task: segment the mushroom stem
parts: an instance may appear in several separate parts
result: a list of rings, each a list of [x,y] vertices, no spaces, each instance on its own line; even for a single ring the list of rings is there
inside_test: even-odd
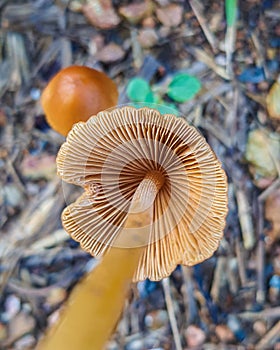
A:
[[[148,234],[153,220],[153,204],[158,193],[164,182],[164,178],[161,173],[156,170],[147,174],[138,187],[133,197],[129,210],[128,216],[123,230],[119,235],[126,234],[125,229],[133,229],[134,234],[124,240],[127,244],[127,248],[123,248],[111,247],[99,265],[82,280],[74,290],[70,297],[66,307],[63,311],[58,323],[54,326],[43,340],[39,343],[38,350],[75,350],[79,349],[84,350],[99,350],[103,349],[115,326],[121,314],[125,300],[137,266],[141,256],[145,247],[141,237],[142,233]],[[135,237],[139,240],[135,242]]]

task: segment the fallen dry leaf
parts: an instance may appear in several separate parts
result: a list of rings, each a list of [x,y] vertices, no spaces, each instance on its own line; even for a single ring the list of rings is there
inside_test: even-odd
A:
[[[278,175],[279,168],[280,150],[280,136],[276,133],[270,133],[264,129],[256,129],[249,132],[245,156],[250,165],[249,169],[255,180],[257,185],[258,185],[260,178],[268,178],[271,180],[266,183],[270,184],[272,179]]]
[[[266,99],[267,109],[270,117],[274,119],[276,119],[280,121],[280,82],[276,81],[272,86],[269,91]]]

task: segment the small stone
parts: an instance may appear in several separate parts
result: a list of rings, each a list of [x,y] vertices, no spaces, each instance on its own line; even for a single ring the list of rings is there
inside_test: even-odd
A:
[[[145,28],[154,28],[156,24],[154,18],[152,16],[144,18],[142,22],[142,26]]]
[[[215,332],[220,341],[224,343],[229,343],[234,341],[235,339],[235,337],[233,333],[229,328],[227,325],[219,324],[221,325],[217,325],[215,329]]]
[[[264,321],[260,320],[257,320],[253,325],[253,329],[259,336],[263,336],[267,331],[267,327]]]
[[[100,61],[104,63],[109,63],[114,62],[120,60],[125,56],[125,52],[122,48],[122,47],[114,43],[109,43],[111,44],[106,45],[101,51],[97,53],[96,58]]]
[[[142,339],[136,339],[131,341],[126,345],[126,349],[129,350],[142,350],[144,347],[144,340]]]
[[[168,323],[168,315],[166,311],[164,310],[157,310],[151,312],[146,315],[145,320],[146,327],[153,330],[158,329],[164,326]]]
[[[154,29],[150,29],[149,28],[145,29],[141,29],[139,32],[138,36],[138,40],[140,44],[143,48],[149,48],[154,46],[158,41],[158,37],[156,32]]]
[[[33,317],[29,315],[22,312],[18,314],[11,320],[11,321],[8,326],[9,332],[9,341],[12,342],[30,332],[34,329],[35,325],[35,321]]]
[[[7,322],[8,321],[9,321],[17,315],[21,308],[21,303],[20,299],[16,296],[12,294],[6,298],[6,299],[4,303],[5,308],[5,312],[2,315],[2,319]]]
[[[131,3],[125,6],[121,6],[119,10],[119,13],[128,20],[131,24],[136,24],[142,20],[145,16],[149,16],[151,13],[153,8],[152,4],[149,0],[145,0],[147,1],[135,3]]]
[[[15,350],[32,349],[34,349],[36,342],[36,340],[34,336],[30,335],[25,335],[27,336],[23,336],[22,338],[15,342],[14,347]]]
[[[203,344],[206,338],[205,332],[201,329],[198,327],[194,325],[189,325],[185,332],[185,336],[187,343],[190,348],[195,347],[197,347]]]
[[[1,196],[3,199],[4,203],[8,206],[13,207],[11,208],[16,208],[20,206],[23,197],[21,192],[19,190],[15,185],[11,183],[10,185],[9,183],[4,186],[3,187],[1,191],[0,189],[1,195]]]
[[[120,19],[113,7],[111,0],[88,0],[86,4],[82,7],[82,11],[84,15],[92,25],[101,29],[109,29],[115,27],[120,23]]]
[[[97,34],[97,35],[93,37],[90,41],[88,47],[89,45],[89,51],[90,55],[94,56],[95,55],[104,47],[104,37],[101,35]]]
[[[175,4],[171,4],[167,6],[162,8],[158,8],[156,9],[156,13],[157,17],[161,23],[165,26],[170,27],[175,27],[179,25],[182,21],[183,15],[183,10],[182,6]]]

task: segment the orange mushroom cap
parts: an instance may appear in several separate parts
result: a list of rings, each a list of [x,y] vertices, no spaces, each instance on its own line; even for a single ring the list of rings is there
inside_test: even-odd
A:
[[[101,111],[117,105],[118,99],[118,92],[116,84],[105,74],[101,72],[91,68],[83,66],[69,66],[56,74],[50,81],[44,90],[41,97],[41,103],[48,122],[53,129],[63,135],[66,136],[74,124],[80,121],[87,121],[91,115],[95,115]]]
[[[66,208],[62,215],[62,222],[67,232],[87,251],[96,257],[100,257],[112,246],[123,248],[132,248],[137,246],[127,245],[123,232],[131,201],[138,186],[148,173],[160,174],[161,186],[154,202],[152,223],[149,234],[141,244],[145,248],[134,276],[135,281],[147,278],[158,280],[169,275],[178,264],[193,265],[202,261],[211,256],[217,248],[223,233],[227,211],[227,180],[220,163],[202,135],[183,119],[170,115],[161,115],[158,111],[148,108],[135,109],[129,106],[101,112],[95,117],[90,119],[85,123],[76,124],[59,151],[57,159],[58,173],[65,181],[84,187],[85,191],[77,201]],[[133,233],[128,229],[126,235]]]

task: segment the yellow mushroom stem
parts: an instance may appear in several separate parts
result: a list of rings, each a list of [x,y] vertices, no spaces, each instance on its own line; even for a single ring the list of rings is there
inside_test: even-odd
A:
[[[120,248],[112,247],[103,258],[100,264],[81,281],[73,291],[57,323],[50,330],[37,347],[38,350],[75,350],[79,349],[84,350],[103,350],[107,341],[114,329],[122,311],[125,299],[140,258],[145,246],[137,247],[134,241],[129,241],[126,236],[125,240],[132,248]],[[141,237],[137,237],[137,229],[139,228],[139,236],[149,234],[145,230],[149,231],[153,220],[153,207],[156,196],[164,182],[164,178],[161,173],[156,170],[147,174],[138,187],[134,195],[130,206],[128,216],[124,228],[130,229],[133,228],[134,233],[131,239],[136,239],[141,241]]]

